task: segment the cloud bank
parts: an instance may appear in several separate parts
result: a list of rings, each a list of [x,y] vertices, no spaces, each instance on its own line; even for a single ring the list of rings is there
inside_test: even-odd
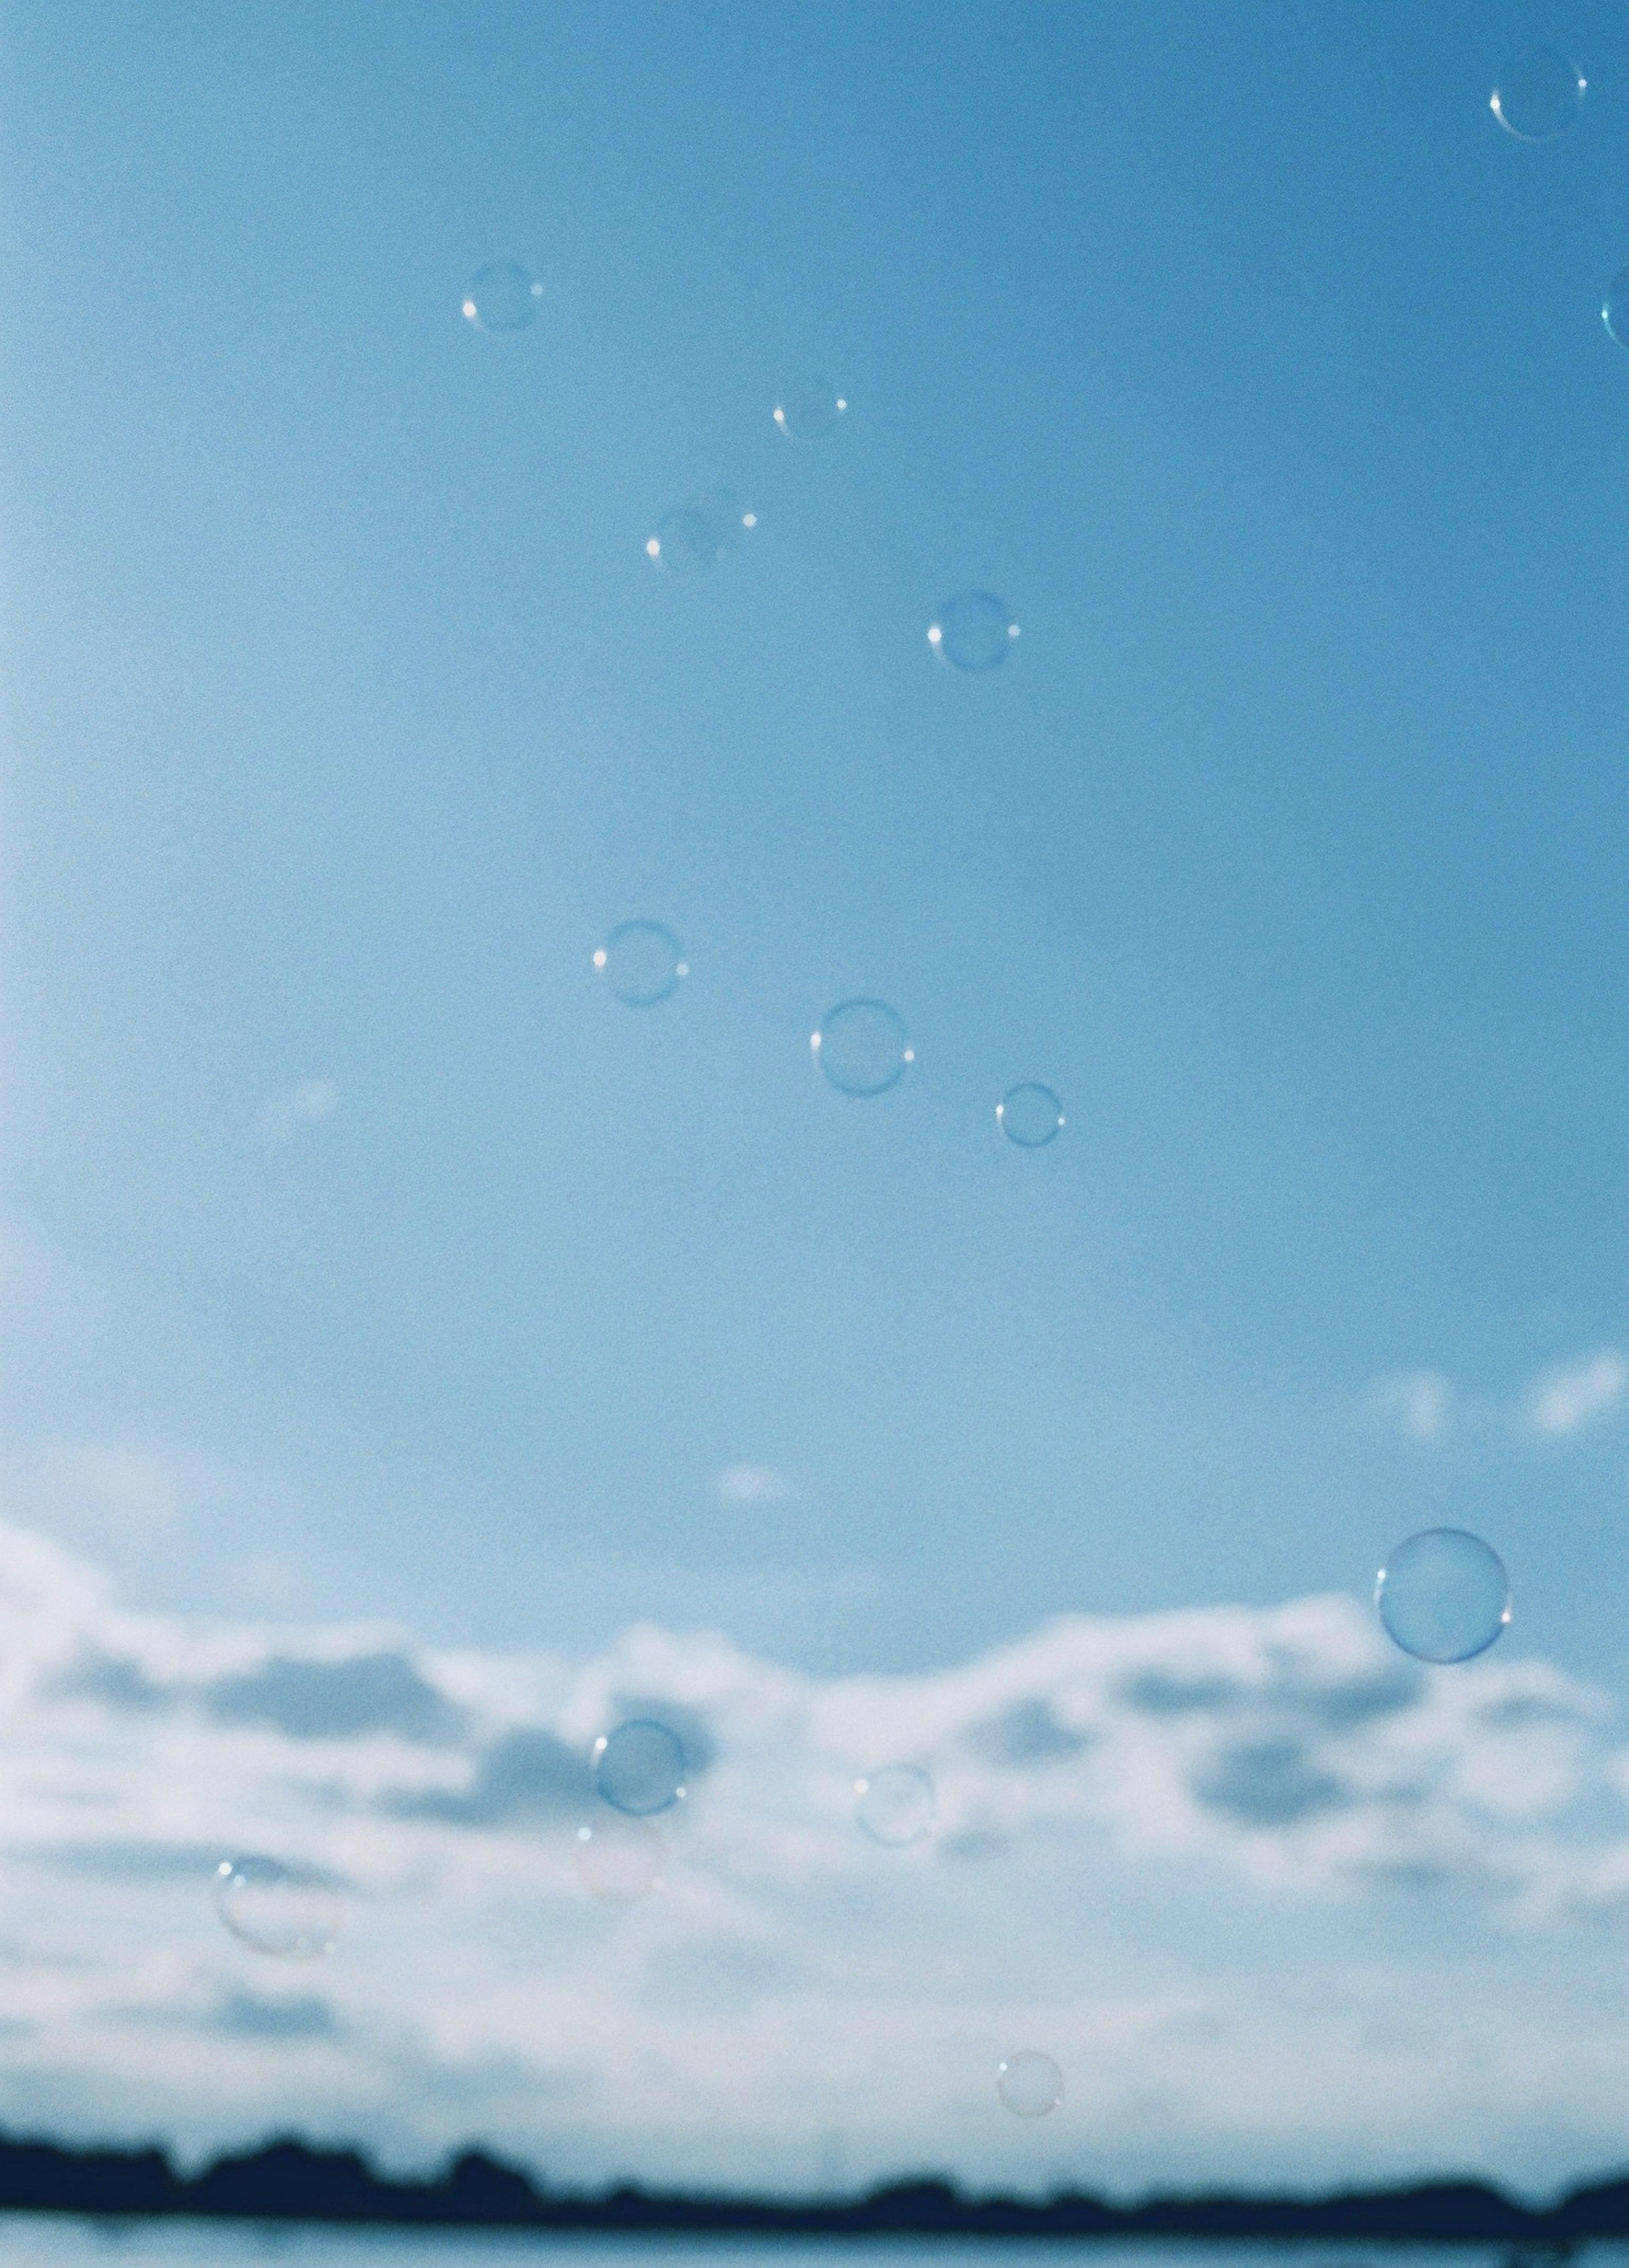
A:
[[[1388,2177],[1424,2169],[1483,2169],[1540,2189],[1615,2161],[1629,2055],[1615,2012],[1629,1978],[1629,1756],[1603,1698],[1543,1663],[1510,1655],[1435,1673],[1397,1655],[1355,1600],[1056,1622],[1011,1646],[929,1676],[817,1681],[743,1654],[724,1638],[635,1628],[595,1660],[422,1650],[398,1631],[195,1624],[121,1611],[96,1569],[26,1531],[0,1528],[0,2122],[71,2137],[157,2135],[195,2154],[279,2130],[360,2140],[405,2165],[476,2137],[562,2180],[644,2179],[798,2188],[927,2168],[1024,2186]],[[596,1803],[586,1758],[598,1732],[639,1712],[663,1716],[690,1751],[690,1796],[668,1819],[665,1884],[642,1905],[612,1911],[583,1895],[573,1859]],[[331,1960],[288,1969],[230,1938],[207,1896],[217,1860],[246,1849],[322,1867],[346,1885],[348,1931]],[[855,1778],[895,1759],[925,1766],[939,1794],[936,1837],[908,1852],[881,1851],[855,1830]],[[996,2102],[995,2063],[1023,2045],[1054,2054],[1068,2080],[1064,2109],[1031,2127]]]

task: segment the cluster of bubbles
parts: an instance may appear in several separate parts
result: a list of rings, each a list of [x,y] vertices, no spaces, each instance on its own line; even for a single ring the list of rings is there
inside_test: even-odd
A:
[[[1574,123],[1582,109],[1589,81],[1570,59],[1552,46],[1536,45],[1523,50],[1501,73],[1489,99],[1493,114],[1508,134],[1529,144],[1553,141]],[[1629,267],[1617,272],[1602,292],[1601,316],[1606,333],[1616,344],[1629,350]]]

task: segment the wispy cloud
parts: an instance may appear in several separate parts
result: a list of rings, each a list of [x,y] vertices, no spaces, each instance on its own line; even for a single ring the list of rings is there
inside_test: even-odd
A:
[[[1427,1671],[1391,1649],[1365,1604],[1338,1598],[1119,1618],[1069,1616],[978,1660],[918,1677],[813,1679],[711,1638],[635,1629],[591,1660],[422,1648],[400,1631],[276,1628],[121,1612],[96,1569],[26,1531],[0,1528],[0,1948],[12,2029],[0,2036],[0,2120],[220,2146],[287,2123],[423,2160],[477,2133],[566,2179],[816,2180],[816,2139],[841,2130],[856,2179],[934,2164],[973,2181],[1050,2181],[1059,2150],[1087,2149],[1099,2182],[1324,2178],[1473,2164],[1540,2185],[1612,2160],[1629,2054],[1612,2012],[1629,1984],[1629,1755],[1600,1696],[1541,1663],[1498,1654],[1455,1672]],[[689,1796],[664,1819],[665,1887],[615,1912],[585,1896],[575,1869],[593,1736],[628,1713],[664,1716],[690,1749]],[[307,1861],[347,1884],[348,1929],[319,1974],[256,1957],[219,1927],[206,1891],[217,1857],[247,1848]],[[890,1760],[926,1768],[938,1792],[937,1835],[910,1853],[879,1851],[855,1827],[855,1779]],[[1021,2043],[1057,2054],[1071,2090],[1041,2159],[995,2100],[994,2062]]]
[[[747,1504],[784,1501],[793,1493],[789,1477],[771,1467],[740,1462],[723,1468],[715,1476],[714,1486],[716,1495],[725,1503]]]
[[[262,1132],[271,1140],[285,1143],[303,1130],[334,1115],[342,1101],[341,1087],[331,1079],[319,1078],[303,1081],[270,1097],[262,1109],[260,1122]]]
[[[1400,1373],[1382,1381],[1374,1390],[1373,1403],[1377,1414],[1413,1440],[1423,1441],[1438,1440],[1449,1431],[1452,1415],[1453,1390],[1449,1381],[1439,1372],[1421,1369]]]
[[[1556,1367],[1542,1375],[1532,1386],[1529,1404],[1530,1422],[1537,1432],[1555,1435],[1569,1434],[1619,1410],[1629,1385],[1629,1362],[1618,1351],[1607,1349],[1572,1365]]]

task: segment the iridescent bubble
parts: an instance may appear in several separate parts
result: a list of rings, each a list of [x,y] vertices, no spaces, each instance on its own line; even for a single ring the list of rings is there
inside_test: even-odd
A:
[[[1394,1550],[1376,1580],[1376,1603],[1387,1631],[1403,1650],[1420,1660],[1442,1664],[1466,1660],[1490,1647],[1511,1619],[1511,1598],[1506,1570],[1497,1554],[1479,1538],[1462,1529],[1441,1527],[1415,1534]]]
[[[471,323],[488,333],[504,334],[518,331],[532,321],[544,288],[517,264],[505,261],[483,266],[470,283],[462,303],[462,313]]]
[[[859,998],[844,1002],[832,1009],[810,1040],[814,1060],[832,1085],[848,1095],[870,1098],[893,1086],[915,1058],[902,1021],[894,1010],[876,999]]]
[[[627,1721],[596,1742],[591,1759],[598,1792],[615,1809],[637,1818],[668,1809],[686,1794],[686,1760],[681,1742],[669,1727],[653,1719],[641,1719]]]
[[[1614,276],[1603,294],[1602,313],[1604,328],[1614,342],[1622,347],[1629,348],[1629,268]]]
[[[903,1848],[923,1840],[932,1830],[936,1813],[935,1793],[928,1773],[915,1766],[897,1764],[884,1766],[855,1781],[855,1818],[862,1830],[874,1841],[888,1848]]]
[[[983,674],[1002,662],[1020,632],[1003,600],[987,592],[973,591],[959,593],[945,600],[926,634],[931,649],[944,664],[965,674]]]
[[[693,499],[664,514],[646,546],[647,556],[665,571],[682,578],[703,574],[730,556],[757,523],[757,517],[725,491]]]
[[[1053,1141],[1065,1123],[1061,1105],[1054,1092],[1041,1083],[1025,1083],[1011,1088],[995,1108],[999,1125],[1010,1141],[1024,1148],[1038,1148]]]
[[[593,955],[593,964],[618,998],[627,1004],[642,1007],[656,1005],[670,997],[689,971],[678,940],[662,924],[635,919],[619,925]]]
[[[1023,2050],[1013,2054],[998,2065],[997,2088],[1003,2104],[1016,2116],[1033,2119],[1047,2115],[1057,2108],[1064,2095],[1064,2076],[1054,2058],[1038,2050]]]
[[[1523,50],[1502,70],[1491,95],[1490,106],[1498,122],[1515,137],[1531,142],[1552,139],[1571,125],[1578,114],[1586,92],[1587,81],[1568,59],[1552,48],[1538,44]]]
[[[635,1904],[663,1883],[667,1850],[661,1833],[642,1818],[610,1815],[576,1830],[576,1868],[584,1891],[602,1903],[615,1905]]]
[[[848,409],[847,398],[821,378],[804,378],[784,388],[773,412],[774,422],[788,439],[811,445],[833,431]]]
[[[342,1927],[343,1910],[339,1893],[330,1882],[311,1870],[286,1865],[265,1855],[250,1854],[221,1862],[213,1881],[213,1897],[219,1918],[237,1938],[262,1954],[290,1960],[315,1960],[333,1952]]]

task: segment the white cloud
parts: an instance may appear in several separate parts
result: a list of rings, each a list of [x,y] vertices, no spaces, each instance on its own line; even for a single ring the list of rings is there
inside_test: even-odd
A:
[[[330,1079],[309,1079],[270,1097],[261,1113],[261,1130],[273,1141],[289,1141],[302,1129],[331,1116],[339,1108],[342,1097],[339,1086]]]
[[[1383,1381],[1375,1390],[1374,1402],[1378,1413],[1414,1440],[1424,1441],[1440,1439],[1449,1426],[1453,1395],[1450,1381],[1438,1372],[1418,1370],[1398,1373]]]
[[[1119,2189],[1210,2180],[1317,2181],[1474,2166],[1540,2186],[1615,2161],[1629,2051],[1614,2011],[1629,1985],[1629,1757],[1600,1696],[1542,1663],[1497,1654],[1457,1671],[1426,1671],[1390,1649],[1367,1608],[1339,1597],[1124,1618],[1068,1617],[967,1665],[914,1677],[818,1680],[743,1654],[726,1639],[634,1628],[596,1660],[424,1650],[393,1631],[285,1629],[122,1612],[95,1568],[24,1530],[0,1528],[0,2124],[85,2134],[166,2134],[196,2151],[293,2126],[421,2161],[476,2135],[565,2179],[813,2183],[833,2132],[855,2179],[933,2165],[974,2182],[1047,2183],[1060,2166]],[[644,1905],[613,1912],[584,1898],[572,1867],[593,1735],[633,1712],[663,1714],[691,1748],[691,1795],[664,1822],[667,1885]],[[328,1867],[348,1884],[349,1929],[332,1961],[285,1972],[227,1937],[206,1896],[211,1866],[231,1849],[263,1849]],[[855,1777],[895,1758],[924,1765],[940,1797],[937,1837],[898,1855],[867,1844],[851,1816]],[[1000,2110],[994,2065],[1016,2044],[1047,2047],[1067,2069],[1067,2105],[1038,2136]]]
[[[1531,1424],[1540,1432],[1567,1435],[1618,1409],[1629,1383],[1629,1363],[1618,1351],[1608,1349],[1570,1366],[1555,1368],[1537,1380],[1531,1390],[1529,1406]]]
[[[723,1502],[743,1504],[782,1501],[792,1493],[789,1477],[774,1469],[744,1462],[723,1468],[715,1477],[715,1491]]]

